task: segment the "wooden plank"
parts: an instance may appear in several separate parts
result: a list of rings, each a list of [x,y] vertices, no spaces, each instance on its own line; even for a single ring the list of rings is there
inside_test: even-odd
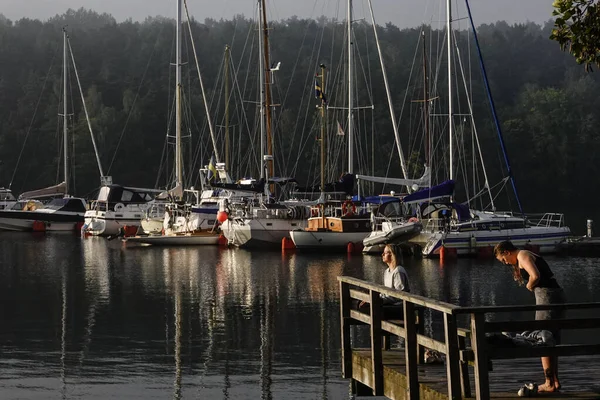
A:
[[[504,331],[509,332],[518,332],[536,330],[548,330],[552,331],[560,329],[591,329],[600,328],[600,318],[578,318],[574,319],[537,320],[511,321],[501,321],[487,322],[485,326],[485,332],[500,332]]]
[[[461,399],[461,391],[459,365],[459,357],[458,338],[456,320],[456,316],[448,314],[444,314],[444,325],[446,346],[447,352],[446,357],[446,361],[448,381],[448,394],[451,399]]]
[[[352,353],[350,335],[350,312],[351,302],[349,290],[349,285],[341,281],[339,282],[340,290],[340,312],[341,316],[340,320],[341,330],[341,343],[342,349],[341,354],[342,378],[352,378]]]
[[[471,397],[471,388],[470,383],[468,366],[468,362],[461,359],[460,362],[460,370],[461,388],[461,392],[463,397]],[[459,335],[458,340],[458,345],[459,351],[466,349],[466,338]]]
[[[381,285],[368,282],[355,278],[347,276],[338,276],[338,281],[347,283],[351,285],[365,289],[376,291],[379,293],[394,297],[403,300],[409,301],[416,305],[420,305],[446,313],[451,313],[455,310],[461,309],[460,307],[452,304],[409,293],[409,292],[400,291]]]
[[[354,289],[350,289],[350,297],[358,300],[368,302],[370,301],[370,297],[369,293],[362,291],[361,291]]]
[[[475,366],[474,370],[475,374],[475,380],[476,398],[479,400],[490,400],[489,380],[486,350],[487,345],[484,331],[485,317],[483,314],[471,314],[471,343],[475,357]]]
[[[526,311],[546,310],[553,309],[567,309],[571,310],[594,309],[600,309],[600,302],[593,302],[591,303],[568,303],[548,305],[522,305],[500,306],[488,306],[466,307],[458,307],[452,311],[456,314],[471,314],[475,313],[479,314],[492,313],[512,313]]]
[[[382,332],[381,328],[382,316],[382,302],[379,293],[375,291],[370,292],[371,338],[372,366],[373,395],[380,396],[383,394],[383,373],[382,350]]]
[[[404,301],[404,321],[406,333],[405,342],[406,371],[406,375],[408,383],[407,392],[407,398],[411,400],[418,400],[420,396],[419,389],[419,377],[417,367],[418,358],[417,351],[417,334],[416,325],[414,317],[414,304],[408,301]]]
[[[350,310],[349,316],[353,319],[354,319],[368,325],[371,324],[371,316],[365,313],[355,310]]]
[[[558,356],[592,355],[596,355],[600,354],[600,344],[580,345],[573,345],[544,346],[530,347],[492,347],[488,349],[489,358],[500,359],[528,358],[531,357]]]

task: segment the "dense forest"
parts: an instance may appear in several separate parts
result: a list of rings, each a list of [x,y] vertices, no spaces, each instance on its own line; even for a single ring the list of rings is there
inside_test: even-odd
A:
[[[170,18],[150,18],[142,22],[126,21],[118,24],[111,16],[81,9],[43,21],[26,19],[10,21],[0,15],[0,186],[10,186],[15,193],[54,184],[62,180],[62,87],[63,26],[67,31],[104,173],[120,184],[143,187],[168,187],[171,183],[169,146],[173,141],[173,75],[175,24]],[[477,27],[484,63],[517,188],[525,212],[564,211],[573,230],[583,230],[586,218],[595,218],[595,196],[599,194],[600,152],[600,84],[597,73],[588,73],[549,38],[553,25],[496,23]],[[269,36],[273,67],[279,61],[282,69],[272,72],[274,104],[273,140],[276,175],[294,175],[302,184],[317,184],[319,163],[319,115],[314,96],[314,78],[322,63],[328,66],[331,79],[324,89],[331,107],[328,144],[332,154],[327,167],[328,180],[336,179],[346,168],[342,141],[336,131],[345,127],[342,113],[334,117],[334,105],[342,105],[347,93],[333,84],[344,79],[344,28],[342,21],[290,19],[270,22]],[[191,32],[207,94],[221,160],[227,148],[233,178],[256,175],[258,167],[258,83],[255,22],[242,16],[229,20],[191,21]],[[415,131],[422,130],[421,105],[413,100],[423,97],[423,83],[420,47],[421,36],[426,32],[430,74],[428,78],[429,97],[440,97],[438,108],[444,109],[444,74],[440,50],[443,32],[427,27],[404,29],[388,24],[377,29],[396,111],[400,124],[403,148],[413,177],[420,171],[423,155]],[[374,105],[368,119],[364,110],[357,112],[356,123],[371,134],[355,139],[359,152],[356,173],[401,177],[382,76],[371,27],[360,20],[354,24],[358,72],[366,83],[356,85],[357,105]],[[186,175],[188,184],[197,184],[197,169],[214,157],[191,42],[188,38],[183,45],[185,111]],[[493,160],[489,178],[492,186],[506,174],[471,32],[459,31],[455,39],[472,59],[465,65],[455,62],[456,68],[472,74],[472,107],[480,125],[481,146]],[[101,184],[98,169],[77,86],[69,87],[69,116],[74,194],[88,196]],[[230,45],[230,97],[240,97],[229,109],[232,139],[226,149],[224,135],[224,46]],[[500,201],[500,209],[515,207],[514,198]],[[457,98],[457,104],[468,107]]]

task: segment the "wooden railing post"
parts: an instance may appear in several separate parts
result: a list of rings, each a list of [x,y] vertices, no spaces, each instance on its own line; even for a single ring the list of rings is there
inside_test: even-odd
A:
[[[448,386],[448,394],[450,399],[461,399],[461,394],[460,373],[459,366],[460,358],[458,344],[458,334],[456,320],[456,316],[452,314],[444,313],[444,318],[445,340],[447,352],[446,357],[447,376]]]
[[[476,399],[481,400],[489,400],[490,396],[489,385],[488,366],[487,347],[484,328],[485,320],[485,314],[473,313],[471,316],[471,345],[474,353],[475,363],[474,372],[475,370],[475,379]]]
[[[352,377],[352,355],[350,335],[350,311],[351,307],[350,288],[348,284],[341,281],[339,282],[340,290],[340,308],[341,340],[342,351],[341,356],[342,377],[347,379]]]
[[[373,394],[376,396],[383,396],[383,370],[382,347],[382,331],[381,327],[382,313],[382,303],[380,293],[372,290],[370,290],[370,304],[371,326],[371,342],[372,362],[373,384]]]
[[[408,386],[408,394],[407,399],[412,400],[418,400],[420,396],[417,363],[417,334],[415,316],[415,308],[414,304],[408,301],[404,301],[404,323],[406,336],[405,341],[406,369],[406,374]]]
[[[468,367],[469,369],[468,361],[462,359],[460,362],[461,386],[462,394],[463,398],[467,398],[471,397],[471,389],[469,377],[469,372]],[[458,337],[459,350],[466,350],[466,337],[462,336]]]
[[[424,307],[416,307],[416,316],[418,324],[417,327],[417,333],[423,335],[425,330],[424,311]],[[424,364],[425,357],[425,353],[426,347],[420,344],[419,343],[417,350],[417,356],[418,364]]]

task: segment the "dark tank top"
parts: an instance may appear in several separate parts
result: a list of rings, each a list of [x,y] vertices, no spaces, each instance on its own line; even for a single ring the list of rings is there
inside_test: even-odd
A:
[[[540,256],[532,252],[534,259],[534,263],[540,274],[540,278],[535,287],[546,288],[560,288],[560,287],[553,274],[549,266],[545,260]],[[521,269],[521,274],[524,280],[527,281],[529,280],[529,274],[525,269]]]

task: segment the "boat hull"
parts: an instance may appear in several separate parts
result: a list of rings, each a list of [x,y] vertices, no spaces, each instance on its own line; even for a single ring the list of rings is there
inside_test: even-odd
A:
[[[184,234],[168,235],[135,236],[126,238],[123,240],[128,244],[144,244],[158,246],[172,246],[195,245],[218,245],[220,234],[207,232],[205,233]]]
[[[398,243],[406,241],[413,237],[417,236],[421,231],[423,225],[419,222],[405,222],[401,223],[392,223],[382,224],[382,230],[374,231],[369,234],[363,241],[365,248],[373,246],[382,245],[389,243]]]
[[[312,248],[327,249],[335,251],[346,251],[349,243],[362,245],[363,240],[369,235],[369,232],[344,232],[322,231],[309,231],[295,230],[290,232],[290,235],[297,249],[310,249]]]
[[[126,226],[131,227],[139,227],[143,216],[141,212],[131,213],[132,215],[120,213],[121,215],[111,211],[89,211],[85,213],[84,227],[83,228],[86,233],[96,236],[106,236],[118,234],[122,228]]]
[[[433,257],[439,255],[442,246],[448,248],[454,248],[459,256],[476,255],[486,251],[490,253],[494,246],[500,242],[505,240],[509,240],[516,246],[522,248],[529,247],[534,249],[541,254],[553,253],[557,251],[558,245],[566,240],[571,234],[569,227],[527,227],[529,228],[499,230],[493,231],[459,232],[439,232],[431,234],[422,247],[422,254],[426,257]]]
[[[302,219],[252,218],[254,219],[243,219],[237,218],[227,220],[222,224],[221,229],[227,239],[228,243],[243,248],[272,249],[280,249],[283,238],[290,238],[290,230],[300,229],[306,226],[306,220]]]
[[[42,210],[34,211],[4,210],[0,212],[0,230],[21,231],[33,231],[33,226],[36,221],[44,223],[44,231],[74,231],[79,224],[83,223],[84,219],[83,213],[65,212],[42,212]]]

